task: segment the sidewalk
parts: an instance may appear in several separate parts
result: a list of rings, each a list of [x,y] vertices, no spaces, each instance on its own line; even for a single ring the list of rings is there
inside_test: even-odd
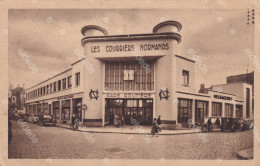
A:
[[[244,150],[238,152],[238,154],[237,154],[240,159],[249,160],[249,159],[253,159],[253,148]]]
[[[130,126],[122,126],[118,128],[117,128],[113,126],[107,126],[103,127],[79,127],[78,131],[86,132],[99,133],[108,133],[127,134],[150,134],[151,132],[151,126],[134,126],[133,125],[132,130]],[[189,134],[194,134],[198,132],[196,129],[189,129],[185,130],[163,130],[157,135],[172,135]],[[62,124],[56,124],[56,126],[64,128],[71,129],[70,125]],[[217,131],[221,131],[218,129],[214,130],[213,131],[213,132]]]

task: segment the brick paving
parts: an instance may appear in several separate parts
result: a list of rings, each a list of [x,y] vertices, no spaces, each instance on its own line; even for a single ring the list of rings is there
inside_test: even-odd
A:
[[[172,159],[216,159],[220,160],[231,159],[237,159],[237,152],[246,149],[253,147],[253,135],[251,131],[233,133],[229,132],[223,133],[219,132],[209,133],[204,133],[205,135],[194,134],[176,135],[162,135],[158,137],[151,137],[151,142],[147,144],[144,135],[134,134],[97,133],[88,133],[87,136],[85,132],[73,131],[63,128],[48,126],[39,126],[35,124],[28,124],[29,128],[39,141],[37,143],[33,143],[16,121],[12,121],[13,126],[12,130],[13,134],[13,139],[8,148],[9,149],[8,154],[9,158],[40,159],[48,159],[47,161],[54,159],[69,159],[73,158],[82,159],[104,159],[105,162],[108,159],[159,159],[163,160]],[[202,142],[202,137],[207,138],[207,143]]]

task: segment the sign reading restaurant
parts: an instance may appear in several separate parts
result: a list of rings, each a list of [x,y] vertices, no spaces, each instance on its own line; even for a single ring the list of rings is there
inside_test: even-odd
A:
[[[232,97],[225,96],[219,95],[214,95],[214,98],[218,99],[227,100],[232,100]]]

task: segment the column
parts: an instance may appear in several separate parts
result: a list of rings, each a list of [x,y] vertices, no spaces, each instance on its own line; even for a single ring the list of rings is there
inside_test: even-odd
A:
[[[73,99],[70,99],[70,124],[72,121],[72,114],[74,113],[73,110]]]
[[[193,99],[192,102],[192,124],[195,124],[195,112],[196,110],[195,105],[195,101],[197,101]]]
[[[236,117],[236,113],[235,115],[236,111],[236,104],[233,104],[233,117]]]
[[[225,117],[225,103],[222,103],[222,113],[221,117]]]

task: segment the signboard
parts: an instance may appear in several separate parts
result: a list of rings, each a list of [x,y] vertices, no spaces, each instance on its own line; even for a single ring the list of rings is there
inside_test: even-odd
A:
[[[105,94],[105,97],[110,98],[152,98],[152,94],[150,93],[122,93],[124,94],[120,93],[109,93]]]
[[[64,100],[69,98],[73,98],[73,95],[68,95],[66,96],[58,97],[57,100]]]
[[[225,96],[219,95],[214,95],[214,98],[224,100],[232,100],[232,97]]]
[[[86,108],[88,108],[86,104],[83,104],[82,106],[82,110],[84,110],[84,111],[88,109]]]
[[[99,42],[92,42],[87,44],[87,47],[88,53],[94,56],[99,58],[106,57],[122,57],[129,56],[127,57],[144,56],[156,56],[156,55],[160,56],[165,55],[171,53],[172,47],[171,49],[171,44],[172,40],[168,39],[157,39],[153,40],[145,40],[131,41],[127,41]]]

